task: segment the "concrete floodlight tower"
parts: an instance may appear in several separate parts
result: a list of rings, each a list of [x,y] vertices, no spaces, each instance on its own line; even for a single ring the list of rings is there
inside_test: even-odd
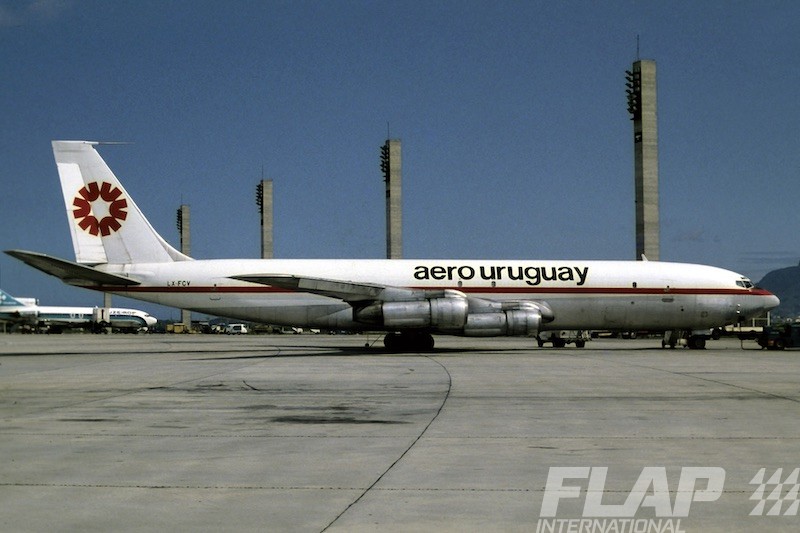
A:
[[[256,197],[256,202],[259,208],[261,219],[261,256],[264,260],[273,258],[273,181],[262,179],[257,186]]]
[[[177,227],[180,237],[180,249],[183,254],[190,256],[190,207],[184,204],[177,210],[176,220]],[[188,332],[191,328],[191,311],[181,309],[181,321]]]
[[[380,165],[386,186],[386,222],[387,258],[392,259],[402,258],[402,184],[401,141],[396,139],[388,139],[381,148]]]
[[[642,260],[644,255],[648,260],[659,260],[660,254],[658,150],[656,83],[656,63],[652,60],[638,60],[633,63],[630,71],[626,71],[626,81],[629,113],[633,122],[635,186],[636,232],[636,260]]]

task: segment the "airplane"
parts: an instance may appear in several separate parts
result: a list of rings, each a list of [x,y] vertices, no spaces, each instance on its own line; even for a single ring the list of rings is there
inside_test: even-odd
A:
[[[779,299],[736,272],[704,265],[653,261],[374,259],[357,260],[249,259],[194,259],[179,252],[158,234],[99,154],[94,141],[52,141],[52,145],[60,179],[76,261],[23,250],[10,250],[6,253],[69,284],[169,306],[259,323],[336,330],[385,331],[384,344],[390,351],[428,351],[434,348],[433,333],[471,337],[512,336],[536,336],[543,332],[563,330],[680,331],[690,348],[703,348],[713,329],[759,315],[779,305]]]
[[[40,306],[35,298],[13,297],[0,288],[0,322],[7,322],[38,327],[45,327],[52,332],[60,332],[66,328],[89,328],[95,331],[100,331],[102,327],[111,327],[126,331],[135,331],[155,325],[158,319],[141,310],[124,308],[110,308],[107,315],[103,316],[103,308],[50,306]]]

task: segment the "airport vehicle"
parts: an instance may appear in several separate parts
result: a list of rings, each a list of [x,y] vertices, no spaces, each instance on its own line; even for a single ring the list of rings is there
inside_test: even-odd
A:
[[[248,329],[244,324],[238,323],[236,324],[228,324],[225,329],[225,333],[230,335],[237,334],[248,334]]]
[[[735,272],[703,265],[645,261],[459,260],[369,260],[193,259],[172,248],[154,229],[98,153],[95,141],[52,141],[76,258],[75,262],[35,252],[9,249],[6,253],[70,284],[170,306],[252,322],[321,329],[387,331],[384,342],[388,349],[432,350],[434,333],[467,336],[536,336],[540,331],[577,330],[680,330],[692,338],[710,335],[710,329],[757,315],[778,305],[778,298]]]
[[[762,333],[757,337],[757,341],[760,346],[771,350],[781,350],[788,348],[800,347],[800,324],[794,323],[781,325],[764,327]]]
[[[68,328],[85,328],[98,331],[104,327],[110,327],[124,331],[133,332],[153,326],[157,322],[156,318],[141,310],[124,308],[77,307],[51,306],[40,306],[35,298],[15,298],[0,289],[0,321],[46,329],[51,332],[58,332]]]
[[[585,346],[586,341],[591,339],[591,335],[588,331],[574,330],[564,330],[554,331],[541,331],[537,336],[537,342],[539,347],[543,347],[546,343],[550,342],[554,348],[562,348],[570,343],[574,343],[576,347],[581,348]]]

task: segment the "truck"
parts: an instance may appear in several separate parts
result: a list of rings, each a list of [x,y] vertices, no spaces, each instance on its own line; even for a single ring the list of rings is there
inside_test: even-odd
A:
[[[800,347],[800,323],[791,323],[787,324],[774,326],[765,326],[762,332],[757,339],[758,344],[763,348],[771,350],[782,350],[786,348]]]
[[[560,331],[552,331],[540,332],[537,336],[537,343],[539,347],[543,347],[546,342],[551,342],[554,348],[563,348],[569,343],[574,343],[577,348],[583,348],[585,344],[591,337],[589,332],[581,330],[562,330]]]

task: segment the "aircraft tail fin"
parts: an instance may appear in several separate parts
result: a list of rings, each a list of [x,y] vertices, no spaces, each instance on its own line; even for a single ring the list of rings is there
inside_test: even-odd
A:
[[[94,147],[100,143],[88,141],[53,141],[52,145],[60,179],[77,263],[94,265],[99,264],[156,263],[188,260],[192,259],[179,252],[163,239],[151,225]]]
[[[23,306],[24,304],[18,300],[1,289],[0,290],[0,307],[7,306]]]

